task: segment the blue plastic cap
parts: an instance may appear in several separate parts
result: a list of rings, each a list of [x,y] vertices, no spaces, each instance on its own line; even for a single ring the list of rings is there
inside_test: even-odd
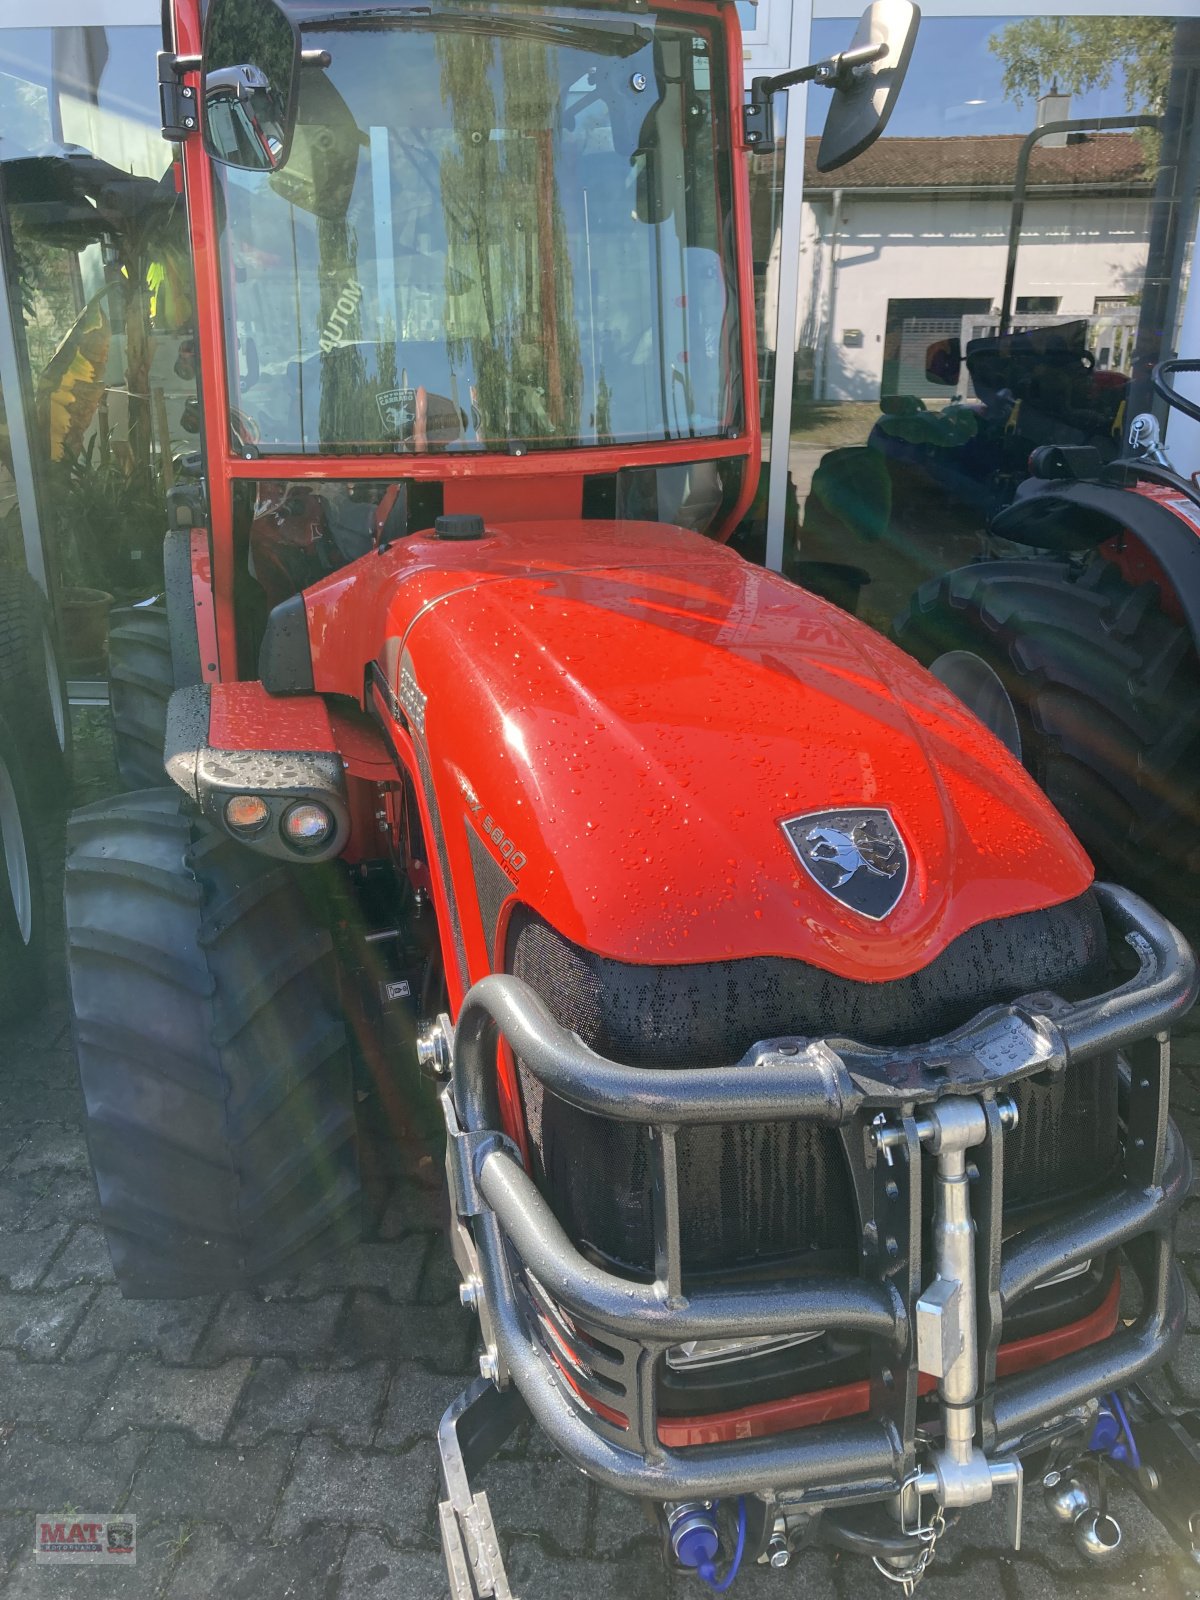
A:
[[[681,1565],[687,1568],[697,1569],[704,1565],[711,1565],[715,1559],[719,1545],[719,1535],[715,1526],[694,1525],[683,1532],[676,1545],[675,1552]]]
[[[1102,1405],[1098,1413],[1089,1445],[1091,1451],[1108,1453],[1122,1436],[1122,1429],[1118,1419],[1108,1407]]]

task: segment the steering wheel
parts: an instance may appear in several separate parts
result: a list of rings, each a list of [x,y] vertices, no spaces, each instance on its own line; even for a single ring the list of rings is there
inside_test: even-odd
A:
[[[1194,421],[1200,422],[1200,406],[1179,393],[1167,380],[1173,373],[1200,373],[1200,359],[1175,359],[1157,363],[1152,374],[1152,386],[1159,397]]]

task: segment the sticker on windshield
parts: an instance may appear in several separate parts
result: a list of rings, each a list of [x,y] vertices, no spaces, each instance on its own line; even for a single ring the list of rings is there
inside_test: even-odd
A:
[[[322,331],[319,342],[319,348],[323,356],[338,346],[348,337],[348,325],[358,308],[364,294],[363,286],[354,279],[350,279],[341,292]]]
[[[383,427],[397,442],[407,442],[412,436],[416,413],[416,391],[412,388],[393,388],[377,393],[376,400]]]

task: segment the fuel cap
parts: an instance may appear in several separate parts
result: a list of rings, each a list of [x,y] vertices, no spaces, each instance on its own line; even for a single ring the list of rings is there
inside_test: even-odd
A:
[[[484,520],[481,515],[469,513],[443,514],[436,517],[434,525],[435,534],[438,539],[464,541],[484,538],[485,530]]]

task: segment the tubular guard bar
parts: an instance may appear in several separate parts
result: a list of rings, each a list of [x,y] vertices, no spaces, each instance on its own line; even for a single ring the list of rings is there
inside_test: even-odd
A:
[[[922,1262],[920,1109],[951,1095],[974,1095],[983,1106],[987,1138],[972,1152],[980,1394],[978,1444],[986,1454],[1018,1454],[1046,1437],[1047,1425],[1099,1392],[1125,1386],[1167,1357],[1184,1329],[1186,1293],[1172,1250],[1173,1220],[1190,1184],[1190,1157],[1168,1116],[1169,1032],[1197,997],[1197,962],[1179,933],[1132,892],[1096,886],[1109,935],[1137,956],[1137,975],[1109,992],[1074,1004],[1044,992],[991,1008],[943,1038],[893,1051],[837,1039],[765,1040],[733,1067],[663,1070],[627,1067],[600,1057],[557,1024],[531,988],[507,974],[485,977],[465,997],[455,1033],[450,1085],[442,1094],[457,1257],[480,1307],[488,1370],[502,1392],[513,1382],[524,1406],[572,1463],[605,1486],[658,1502],[770,1493],[809,1508],[894,1496],[917,1468],[915,1314],[932,1266]],[[859,1207],[860,1278],[821,1277],[683,1293],[675,1136],[683,1124],[809,1119],[839,1128]],[[650,1284],[603,1271],[576,1250],[503,1134],[494,1092],[496,1032],[547,1090],[587,1112],[649,1126],[655,1166],[656,1279]],[[812,1330],[840,1331],[870,1340],[870,1414],[775,1437],[671,1450],[659,1441],[655,1378],[665,1349],[691,1339],[751,1339]],[[1121,1175],[1108,1193],[1002,1242],[1003,1119],[995,1098],[1008,1084],[1121,1050],[1121,1114],[1125,1138]],[[1039,1284],[1120,1245],[1142,1292],[1140,1317],[1100,1342],[1028,1372],[996,1380],[996,1358],[1007,1310]],[[465,1423],[462,1397],[443,1423],[444,1522],[456,1502],[467,1544],[473,1505],[454,1435]],[[564,1312],[587,1330],[581,1363],[565,1377],[561,1348],[552,1360],[553,1319]],[[873,1135],[888,1129],[886,1156]]]

